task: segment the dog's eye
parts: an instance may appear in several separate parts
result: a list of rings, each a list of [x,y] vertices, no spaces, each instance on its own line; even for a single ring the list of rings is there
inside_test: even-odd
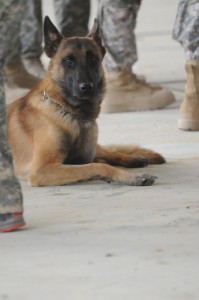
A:
[[[71,59],[68,58],[64,60],[64,64],[68,66],[73,66],[74,62],[72,59]]]
[[[94,56],[89,56],[88,59],[89,64],[91,64],[92,65],[97,63],[97,58]]]

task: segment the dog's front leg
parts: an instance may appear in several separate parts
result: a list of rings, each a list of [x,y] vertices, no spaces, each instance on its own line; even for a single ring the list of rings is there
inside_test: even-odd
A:
[[[43,167],[31,170],[28,177],[29,183],[32,186],[36,186],[63,185],[94,180],[102,180],[108,182],[113,182],[120,183],[128,185],[135,185],[139,186],[146,185],[152,185],[154,182],[156,177],[147,174],[139,175],[134,174],[130,171],[117,168],[111,166],[106,164],[98,163],[92,163],[84,165],[66,165],[50,164]]]

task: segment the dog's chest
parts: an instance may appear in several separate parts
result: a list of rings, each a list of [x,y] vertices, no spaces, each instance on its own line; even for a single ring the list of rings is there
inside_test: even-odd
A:
[[[75,129],[71,130],[71,135],[65,137],[65,145],[67,149],[66,150],[64,160],[63,164],[84,164],[92,162],[94,158],[95,154],[96,147],[98,135],[98,130],[96,122],[86,122],[80,121],[82,122],[77,122],[75,125]]]

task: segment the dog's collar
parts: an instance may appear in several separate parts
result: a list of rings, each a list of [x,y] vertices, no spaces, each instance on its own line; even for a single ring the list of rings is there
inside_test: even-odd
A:
[[[43,96],[42,100],[44,101],[47,101],[54,105],[60,109],[65,113],[63,114],[69,114],[69,113],[66,109],[62,104],[58,103],[49,97],[45,90],[44,89]]]
[[[48,96],[48,95],[44,89],[42,100],[44,101],[48,101],[51,105],[52,104],[58,108],[60,109],[64,116],[65,115],[70,115],[76,118],[77,116],[77,114],[71,112],[66,109],[62,104],[58,103]],[[85,118],[80,118],[80,116],[78,117],[79,121],[85,122],[89,120],[83,119]]]

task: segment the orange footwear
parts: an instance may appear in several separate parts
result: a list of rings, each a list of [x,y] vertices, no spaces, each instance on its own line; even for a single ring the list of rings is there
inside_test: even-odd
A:
[[[4,214],[0,214],[0,232],[6,232],[13,231],[25,225],[24,219],[23,218],[23,214],[21,213],[8,213]]]

